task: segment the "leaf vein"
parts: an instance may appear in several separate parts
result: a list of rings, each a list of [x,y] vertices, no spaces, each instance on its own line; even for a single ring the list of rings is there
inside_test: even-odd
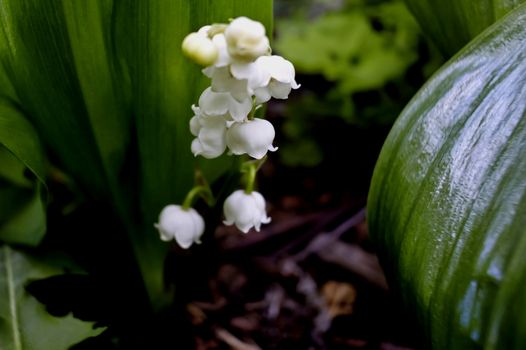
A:
[[[17,311],[15,289],[14,276],[12,267],[11,254],[11,250],[8,246],[4,246],[4,260],[6,272],[8,292],[9,303],[12,328],[13,336],[14,348],[17,350],[22,350],[20,331],[18,327],[18,316]]]

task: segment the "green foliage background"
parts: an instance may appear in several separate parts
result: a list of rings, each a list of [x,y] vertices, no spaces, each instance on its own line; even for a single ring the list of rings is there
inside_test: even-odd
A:
[[[436,49],[425,40],[415,20],[401,0],[363,0],[333,1],[313,0],[279,2],[277,7],[276,34],[275,49],[293,62],[302,82],[302,88],[292,101],[287,101],[286,116],[282,129],[285,137],[279,154],[283,163],[291,167],[313,167],[321,164],[328,156],[316,134],[319,123],[326,125],[332,117],[342,120],[349,126],[368,130],[390,126],[404,106],[425,80],[443,62]]]

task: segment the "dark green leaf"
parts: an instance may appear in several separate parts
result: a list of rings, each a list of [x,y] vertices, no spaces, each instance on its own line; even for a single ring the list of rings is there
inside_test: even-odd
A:
[[[41,145],[34,129],[21,113],[11,104],[0,98],[0,225],[0,240],[6,242],[33,245],[37,245],[42,239],[46,229],[46,211],[41,192],[45,176],[45,167]],[[27,168],[35,175],[36,181],[32,181],[24,174]]]
[[[369,197],[369,220],[372,237],[379,245],[381,259],[393,286],[401,293],[407,306],[414,311],[429,341],[428,347],[439,349],[521,349],[526,347],[526,318],[524,312],[526,305],[526,234],[526,26],[526,5],[522,5],[478,37],[449,62],[413,99],[399,118],[385,144],[376,167]]]
[[[94,330],[92,323],[83,322],[70,315],[60,318],[53,317],[46,312],[45,307],[26,291],[25,286],[31,281],[45,278],[62,273],[60,269],[42,263],[20,252],[14,250],[5,245],[0,248],[0,345],[2,350],[64,350],[86,338],[100,333],[102,329]]]
[[[42,240],[46,230],[46,209],[42,199],[41,190],[39,183],[33,190],[19,189],[9,185],[9,189],[0,189],[2,196],[0,199],[0,208],[7,209],[1,213],[0,222],[0,240],[5,242],[35,246]]]
[[[435,42],[444,54],[451,56],[459,50],[472,39],[490,25],[523,2],[525,0],[405,0],[411,11],[412,11],[424,30]]]
[[[25,116],[21,113],[10,103],[4,99],[0,99],[0,144],[11,153],[26,167],[44,184],[46,175],[43,151],[37,133],[31,124],[26,120]],[[6,170],[13,167],[13,158],[9,159],[8,155],[4,154],[0,160],[5,165],[1,172],[4,176]],[[24,171],[25,167],[19,166],[19,173]],[[24,176],[15,176],[20,180]],[[9,179],[13,180],[12,175]]]
[[[122,155],[121,135],[130,133],[123,124],[121,114],[115,106],[120,100],[112,88],[109,66],[112,62],[106,48],[112,45],[102,26],[111,24],[102,20],[110,18],[111,9],[102,6],[103,1],[89,1],[85,2],[57,1],[44,2],[35,0],[21,1],[4,1],[0,3],[2,33],[0,58],[7,76],[16,93],[16,101],[23,109],[38,131],[42,139],[59,158],[64,167],[78,178],[82,184],[95,193],[101,193],[106,187],[106,174],[101,159],[111,156],[117,166]],[[103,142],[113,136],[112,149]],[[96,123],[102,119],[103,125]]]

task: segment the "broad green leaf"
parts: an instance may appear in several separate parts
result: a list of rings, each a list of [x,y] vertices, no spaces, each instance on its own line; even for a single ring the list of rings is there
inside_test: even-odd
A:
[[[0,241],[20,244],[37,245],[42,239],[46,229],[46,211],[41,189],[44,185],[45,167],[42,147],[34,129],[21,113],[10,103],[4,99],[0,99],[0,208]],[[24,175],[27,168],[34,174],[36,181],[32,181]]]
[[[24,201],[23,205],[15,212],[10,216],[6,222],[0,222],[0,240],[5,242],[17,244],[24,244],[32,246],[38,245],[42,239],[46,231],[46,209],[42,198],[41,187],[38,183],[32,191],[32,195]],[[24,190],[23,198],[27,195]],[[0,201],[4,202],[5,198],[1,198]]]
[[[25,176],[26,166],[10,152],[4,147],[0,145],[0,178],[9,182],[14,185],[24,188],[32,188],[32,182]]]
[[[101,329],[93,330],[93,324],[76,319],[70,315],[60,318],[54,317],[47,313],[44,306],[25,290],[25,286],[31,281],[46,278],[63,272],[59,269],[42,263],[25,254],[12,249],[8,245],[0,246],[0,349],[5,350],[64,350],[88,337],[94,336],[100,333]]]
[[[405,0],[409,8],[414,14],[425,32],[432,38],[443,53],[449,56],[453,55],[472,39],[497,20],[514,8],[524,2],[524,0]]]
[[[108,82],[112,79],[108,66],[113,64],[105,46],[111,47],[110,37],[104,35],[103,26],[110,27],[111,8],[101,6],[104,1],[50,1],[26,0],[22,1],[1,1],[0,6],[0,24],[3,29],[0,39],[0,59],[7,76],[16,93],[16,101],[36,128],[43,141],[58,157],[63,166],[94,194],[101,194],[107,188],[105,171],[102,160],[111,156],[113,164],[120,165],[124,146],[119,144],[123,134],[129,134],[116,105],[120,100]],[[112,136],[113,148],[103,143]],[[79,34],[79,29],[85,36]]]
[[[4,147],[0,145],[0,241],[11,243],[24,244],[33,246],[38,244],[42,239],[46,229],[46,210],[43,201],[43,197],[41,193],[41,183],[37,181],[35,184],[25,176],[26,166],[10,152]]]
[[[4,99],[0,98],[0,144],[13,155],[39,179],[43,185],[45,182],[46,172],[42,146],[36,131],[21,112],[11,103]],[[12,158],[4,154],[0,160],[2,164],[6,164],[0,172],[3,176],[8,168],[15,166]],[[19,167],[19,170],[23,172],[25,168]],[[21,176],[15,176],[20,180]]]
[[[390,278],[391,285],[401,294],[407,307],[413,310],[429,342],[426,347],[438,349],[526,349],[526,258],[526,26],[526,4],[519,7],[480,35],[441,69],[412,100],[397,121],[383,148],[374,173],[369,199],[369,223],[372,236],[379,246],[381,260]]]

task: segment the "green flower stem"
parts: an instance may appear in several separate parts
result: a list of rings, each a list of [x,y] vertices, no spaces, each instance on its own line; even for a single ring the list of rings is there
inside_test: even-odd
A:
[[[261,167],[264,163],[267,158],[266,156],[261,159],[257,160],[250,160],[243,163],[240,168],[241,173],[245,174],[244,183],[245,181],[245,193],[250,194],[254,189],[256,176],[257,172]]]
[[[213,195],[209,186],[203,185],[199,185],[201,186],[196,186],[189,191],[184,200],[182,205],[182,209],[187,210],[191,207],[193,203],[196,196],[201,196],[209,206],[213,206],[214,199]]]
[[[245,193],[249,194],[253,192],[257,170],[256,165],[256,164],[252,162],[248,164],[246,171],[246,182]]]
[[[213,24],[210,29],[209,29],[207,34],[210,39],[211,39],[217,34],[219,34],[224,33],[224,32],[228,26],[228,25],[221,23],[216,23],[218,24]]]
[[[252,109],[247,117],[248,120],[254,120],[256,111],[259,109],[257,105],[256,104],[256,99],[254,96],[252,99]]]

